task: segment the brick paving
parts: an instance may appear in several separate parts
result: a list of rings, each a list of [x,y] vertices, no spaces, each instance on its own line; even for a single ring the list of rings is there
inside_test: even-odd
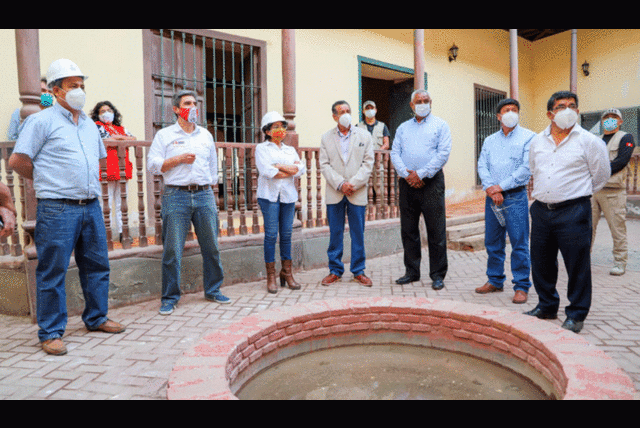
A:
[[[449,251],[449,270],[443,291],[433,291],[428,277],[426,247],[423,251],[422,281],[399,286],[393,281],[404,273],[401,253],[367,260],[367,272],[375,282],[372,288],[361,287],[350,280],[350,274],[346,274],[341,282],[325,288],[318,283],[328,272],[326,268],[296,273],[296,279],[304,285],[300,291],[281,289],[276,295],[268,294],[262,281],[224,287],[224,292],[233,299],[232,305],[220,305],[205,301],[201,293],[184,295],[175,312],[169,317],[158,315],[159,301],[152,301],[110,310],[110,317],[125,324],[128,331],[118,335],[87,331],[79,316],[70,317],[64,339],[69,351],[65,356],[49,356],[42,351],[37,340],[37,326],[25,318],[0,315],[0,399],[165,399],[168,376],[178,357],[206,333],[236,321],[245,316],[271,308],[328,298],[375,296],[394,296],[425,297],[454,300],[505,308],[520,312],[534,308],[538,297],[532,287],[528,303],[520,305],[511,304],[512,290],[490,295],[478,295],[472,290],[485,282],[486,251],[470,252]],[[612,262],[610,237],[606,223],[602,219],[594,248],[592,268],[594,280],[593,304],[581,335],[612,357],[634,382],[636,389],[640,388],[640,220],[628,220],[629,252],[628,272],[622,277],[614,277],[607,274]],[[566,274],[560,261],[560,284],[561,308],[566,304]],[[561,309],[560,318],[551,322],[560,325],[565,317]]]

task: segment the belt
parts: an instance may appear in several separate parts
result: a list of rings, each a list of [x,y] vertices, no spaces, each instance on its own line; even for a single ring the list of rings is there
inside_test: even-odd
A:
[[[87,199],[78,200],[74,199],[63,199],[56,198],[52,199],[38,199],[38,201],[53,201],[67,204],[72,205],[86,205],[93,202],[97,200],[97,198]]]
[[[553,210],[569,206],[580,202],[587,201],[592,197],[590,196],[584,196],[578,198],[560,202],[556,203],[546,203],[539,201],[535,201],[540,203],[543,207],[549,210]]]
[[[170,185],[165,186],[167,187],[192,192],[197,192],[211,189],[211,185],[201,185],[192,184],[192,185],[180,186]]]
[[[511,189],[501,192],[504,194],[502,195],[507,195],[520,192],[526,189],[526,185],[525,187],[524,185]]]

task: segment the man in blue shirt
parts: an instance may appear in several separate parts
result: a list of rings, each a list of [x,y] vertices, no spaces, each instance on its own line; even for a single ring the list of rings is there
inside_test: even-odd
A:
[[[506,278],[504,272],[505,250],[505,237],[507,232],[512,247],[511,258],[511,265],[515,295],[512,301],[517,304],[525,304],[531,283],[529,278],[530,272],[528,201],[526,185],[531,175],[529,167],[529,144],[536,133],[518,125],[519,117],[519,101],[508,98],[499,102],[496,109],[497,117],[501,124],[501,129],[485,139],[478,161],[478,173],[487,196],[485,206],[485,245],[488,254],[487,271],[488,282],[476,289],[477,293],[483,294],[503,291],[504,282]]]
[[[44,351],[54,355],[61,355],[68,352],[62,340],[67,320],[65,278],[72,251],[75,257],[85,301],[85,308],[82,317],[87,329],[115,333],[124,331],[125,327],[107,318],[109,277],[110,271],[105,227],[99,200],[101,189],[99,182],[99,160],[106,157],[106,151],[95,124],[82,110],[85,101],[84,82],[86,78],[74,63],[65,58],[52,62],[47,72],[47,82],[58,102],[52,107],[27,117],[22,126],[9,162],[10,166],[24,178],[32,180],[38,202],[35,235],[38,264],[36,270],[38,335]]]
[[[410,104],[415,113],[415,117],[401,124],[396,131],[391,153],[391,160],[399,176],[399,204],[401,217],[401,236],[404,252],[405,275],[397,280],[398,285],[420,280],[421,246],[419,228],[420,214],[424,217],[427,232],[429,251],[430,273],[433,289],[439,290],[444,287],[444,278],[448,269],[447,255],[445,206],[444,193],[445,189],[443,167],[447,161],[451,150],[451,135],[449,126],[444,120],[431,114],[432,101],[428,92],[424,90],[415,90],[412,95]]]

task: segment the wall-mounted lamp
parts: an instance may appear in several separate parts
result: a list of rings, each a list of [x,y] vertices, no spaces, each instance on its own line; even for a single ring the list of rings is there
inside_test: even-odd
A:
[[[585,60],[585,61],[582,65],[582,69],[583,73],[585,76],[589,76],[589,68],[590,64]]]
[[[458,50],[459,48],[454,43],[452,47],[449,50],[449,62],[457,60],[456,59],[458,54]]]

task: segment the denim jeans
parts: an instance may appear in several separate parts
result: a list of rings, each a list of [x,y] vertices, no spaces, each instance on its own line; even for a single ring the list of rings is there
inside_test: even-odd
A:
[[[110,271],[105,227],[100,205],[97,199],[86,205],[74,205],[53,199],[38,199],[35,235],[35,242],[38,258],[38,264],[36,270],[37,317],[39,327],[38,336],[40,341],[61,338],[64,334],[67,322],[65,279],[71,256],[73,250],[78,269],[80,282],[85,302],[85,308],[82,314],[82,319],[88,329],[93,330],[107,321],[109,277]]]
[[[354,276],[364,274],[366,257],[365,253],[364,236],[366,206],[355,205],[349,202],[346,195],[338,204],[327,204],[327,217],[330,229],[330,240],[327,252],[329,263],[329,272],[341,277],[344,272],[344,265],[342,261],[343,249],[343,239],[345,224],[345,210],[348,218],[351,241],[351,258],[350,269]]]
[[[272,202],[263,198],[258,198],[258,203],[263,214],[264,222],[264,255],[265,263],[275,262],[275,250],[278,234],[280,235],[280,256],[281,260],[291,260],[291,246],[292,228],[295,211],[295,203],[282,203],[278,201]]]
[[[206,297],[213,297],[218,293],[223,280],[223,273],[217,241],[218,225],[218,213],[212,189],[192,192],[167,186],[164,190],[162,200],[162,228],[163,248],[162,271],[162,303],[170,303],[175,304],[179,301],[181,293],[180,287],[181,279],[181,261],[186,238],[192,223],[200,246],[203,260],[203,266],[204,292]]]
[[[496,207],[505,219],[505,227],[500,224],[492,208],[493,201],[487,196],[485,206],[485,246],[488,254],[487,275],[489,282],[496,287],[502,289],[506,278],[504,270],[506,234],[508,234],[512,249],[511,254],[511,269],[513,277],[513,289],[527,292],[531,286],[530,275],[529,230],[528,202],[526,188],[519,192],[505,194],[503,204]]]

